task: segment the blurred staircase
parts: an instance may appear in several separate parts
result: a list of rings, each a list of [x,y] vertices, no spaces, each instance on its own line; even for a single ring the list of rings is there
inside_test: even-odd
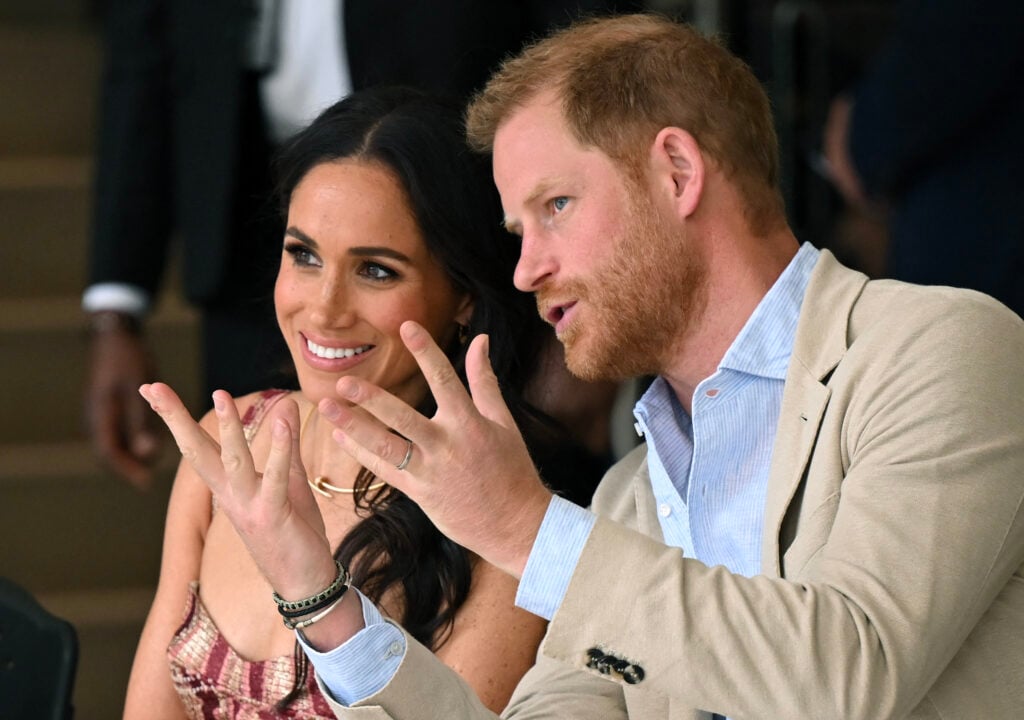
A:
[[[156,483],[148,493],[135,490],[96,464],[82,429],[82,392],[87,346],[79,299],[85,278],[100,52],[98,27],[90,3],[45,0],[31,3],[4,1],[0,5],[0,379],[0,546],[0,574],[28,588],[48,609],[75,624],[81,644],[75,696],[76,720],[107,720],[120,717],[130,663],[157,579],[164,515],[175,459],[170,447]],[[195,316],[173,294],[161,299],[148,333],[165,379],[189,397],[197,397]]]

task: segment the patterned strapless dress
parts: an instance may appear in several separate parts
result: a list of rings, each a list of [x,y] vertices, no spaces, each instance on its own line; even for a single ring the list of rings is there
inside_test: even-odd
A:
[[[282,712],[274,705],[292,689],[295,682],[294,658],[289,655],[262,661],[248,661],[239,656],[222,635],[205,609],[199,596],[197,583],[192,583],[184,621],[172,639],[167,652],[173,682],[191,720],[268,720],[282,718],[301,720],[333,720],[334,716],[315,682],[311,667],[307,675],[304,691]],[[264,393],[246,413],[243,419],[247,439],[251,440],[267,412],[287,392],[272,390]]]

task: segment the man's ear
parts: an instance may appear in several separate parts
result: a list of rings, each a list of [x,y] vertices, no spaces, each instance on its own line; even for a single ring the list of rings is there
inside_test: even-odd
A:
[[[651,159],[652,171],[660,187],[664,187],[671,197],[680,218],[686,218],[693,214],[700,202],[703,193],[706,167],[703,155],[698,144],[691,134],[677,127],[665,127],[657,135],[651,149]]]

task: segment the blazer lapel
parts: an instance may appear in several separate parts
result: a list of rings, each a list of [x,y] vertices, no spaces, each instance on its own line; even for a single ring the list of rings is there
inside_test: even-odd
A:
[[[762,573],[777,577],[781,575],[780,533],[786,513],[799,487],[810,459],[831,393],[826,381],[846,352],[849,315],[867,280],[866,276],[843,267],[828,250],[824,250],[811,276],[801,309],[793,351],[787,373],[767,490],[762,551]]]

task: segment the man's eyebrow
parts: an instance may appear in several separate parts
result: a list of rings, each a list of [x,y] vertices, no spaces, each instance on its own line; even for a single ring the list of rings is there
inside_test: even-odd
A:
[[[545,195],[551,192],[554,187],[565,184],[564,178],[550,178],[539,181],[532,191],[528,194],[523,202],[523,206],[529,206]],[[521,236],[522,232],[522,224],[519,219],[506,215],[503,221],[503,225],[508,232]]]

